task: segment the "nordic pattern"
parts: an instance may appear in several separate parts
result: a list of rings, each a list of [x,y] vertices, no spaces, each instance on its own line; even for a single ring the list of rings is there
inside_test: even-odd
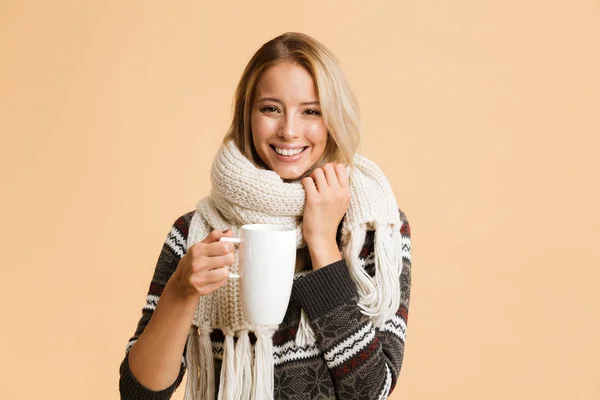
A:
[[[357,296],[339,296],[330,306],[310,307],[310,320],[318,340],[315,346],[298,347],[294,341],[300,317],[300,307],[307,299],[292,297],[285,319],[273,337],[275,369],[275,381],[274,398],[282,400],[329,399],[386,399],[397,383],[404,355],[411,283],[411,248],[410,227],[404,213],[400,211],[402,243],[401,305],[395,315],[385,323],[382,329],[375,328],[368,317],[362,314],[357,306]],[[126,346],[127,352],[141,334],[149,321],[166,284],[186,250],[185,245],[192,211],[177,220],[168,234],[160,254],[136,331]],[[122,398],[131,399],[169,399],[180,384],[185,372],[183,358],[179,377],[171,387],[159,392],[153,392],[146,389],[135,379],[128,367],[127,354],[121,365],[120,389]],[[294,285],[301,285],[309,281],[318,286],[315,290],[335,290],[335,285],[354,285],[346,270],[345,264],[341,262],[327,267],[328,280],[319,281],[317,273],[311,274],[302,273],[297,276]],[[374,275],[373,261],[374,231],[368,231],[360,255],[367,273]],[[222,332],[216,330],[211,333],[217,385],[220,371],[224,337]],[[252,346],[256,339],[250,334]]]

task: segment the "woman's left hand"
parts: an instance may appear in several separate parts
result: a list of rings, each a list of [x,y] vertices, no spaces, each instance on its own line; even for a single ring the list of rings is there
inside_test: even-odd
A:
[[[301,180],[306,193],[306,202],[303,219],[303,236],[309,248],[313,265],[313,269],[317,269],[336,261],[341,258],[336,241],[337,228],[348,208],[350,201],[349,179],[344,165],[329,163],[320,168],[315,169],[310,176]]]

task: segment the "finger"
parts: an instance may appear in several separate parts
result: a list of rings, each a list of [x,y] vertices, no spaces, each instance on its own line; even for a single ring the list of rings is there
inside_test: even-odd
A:
[[[187,251],[187,254],[193,261],[202,257],[208,257],[221,256],[235,251],[235,247],[233,243],[217,241],[215,242],[207,243],[201,242],[194,245]]]
[[[229,275],[229,269],[223,267],[218,268],[203,272],[199,278],[198,276],[198,283],[201,284],[206,285],[210,284],[219,283],[223,281],[228,279]]]
[[[210,257],[206,257],[201,259],[195,260],[192,264],[194,271],[203,271],[221,268],[225,266],[229,266],[235,263],[235,253],[231,252],[224,255]]]
[[[325,165],[324,165],[322,169],[324,172],[325,177],[328,185],[329,186],[333,188],[339,188],[340,186],[336,172],[333,164],[329,163]]]
[[[214,242],[219,241],[220,238],[224,236],[232,236],[233,234],[234,233],[230,230],[232,229],[228,229],[223,231],[221,230],[214,230],[210,232],[210,233],[205,239],[200,242],[202,243],[210,243]]]
[[[198,289],[198,293],[201,295],[206,295],[211,293],[228,283],[227,279],[222,280],[222,281],[206,285]]]
[[[327,190],[328,185],[323,170],[320,168],[316,168],[311,175],[315,183],[316,188],[318,192],[323,192],[321,191]]]
[[[345,165],[341,164],[336,164],[335,167],[335,172],[337,176],[338,181],[341,187],[345,189],[349,187],[349,178],[347,170]]]
[[[208,244],[204,244],[203,249],[203,255],[208,257],[221,256],[225,255],[229,253],[233,253],[235,251],[235,247],[234,243],[218,241]]]
[[[307,199],[313,198],[314,196],[318,195],[317,189],[314,182],[313,178],[309,177],[307,177],[300,180],[303,185],[306,193]]]

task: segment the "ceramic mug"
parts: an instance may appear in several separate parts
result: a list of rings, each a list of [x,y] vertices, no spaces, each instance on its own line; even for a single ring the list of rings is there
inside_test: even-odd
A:
[[[279,324],[283,321],[290,298],[294,275],[296,258],[296,229],[276,225],[260,224],[249,224],[241,226],[239,237],[223,237],[219,240],[238,244],[239,261],[238,266],[238,274],[230,273],[230,279],[240,279],[240,296],[245,319],[252,324],[265,325]]]

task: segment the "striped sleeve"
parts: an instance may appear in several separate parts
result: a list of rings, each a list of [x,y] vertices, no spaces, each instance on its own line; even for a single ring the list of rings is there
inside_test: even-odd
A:
[[[343,260],[309,274],[296,284],[295,295],[309,316],[315,332],[318,347],[322,352],[335,386],[337,397],[345,399],[386,399],[396,385],[402,364],[404,353],[411,281],[411,256],[410,227],[405,215],[400,210],[402,243],[402,272],[399,283],[401,288],[401,303],[395,315],[385,323],[381,329],[374,327],[368,317],[362,314],[357,304],[358,298],[355,285]],[[365,262],[365,269],[368,273],[373,274],[374,233],[368,231],[361,257]]]
[[[152,391],[142,386],[129,369],[128,358],[129,351],[136,342],[148,324],[159,301],[161,295],[168,281],[176,269],[179,261],[186,251],[186,243],[189,226],[193,212],[189,212],[176,220],[169,232],[162,247],[154,272],[136,329],[126,346],[126,353],[120,367],[120,374],[119,387],[121,399],[133,400],[140,399],[163,400],[170,399],[173,393],[181,383],[185,372],[185,365],[183,357],[180,371],[178,377],[172,386],[161,391]]]

